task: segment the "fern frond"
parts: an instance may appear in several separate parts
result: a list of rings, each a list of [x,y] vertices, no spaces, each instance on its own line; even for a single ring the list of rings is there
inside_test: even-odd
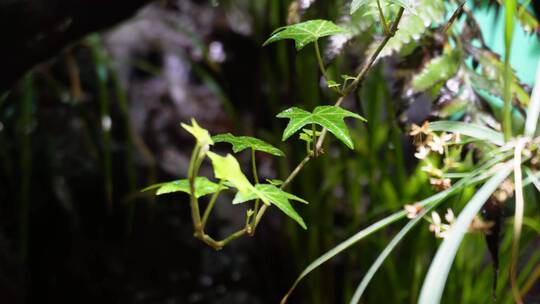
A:
[[[460,66],[459,53],[454,51],[450,53],[446,53],[429,61],[419,74],[415,75],[412,81],[412,85],[413,91],[418,92],[424,91],[436,85],[437,84],[447,80],[454,76],[457,72]]]

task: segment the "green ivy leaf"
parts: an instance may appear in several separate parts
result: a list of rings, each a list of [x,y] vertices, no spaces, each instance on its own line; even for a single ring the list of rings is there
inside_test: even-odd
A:
[[[299,139],[305,141],[309,143],[311,143],[313,139],[312,137],[305,133],[301,133],[299,137]]]
[[[208,152],[207,155],[211,160],[213,165],[215,177],[218,179],[222,179],[226,181],[231,185],[239,190],[239,192],[246,193],[251,192],[254,188],[253,186],[242,172],[239,164],[235,157],[230,154],[228,154],[224,157],[217,154],[213,152]]]
[[[244,193],[238,192],[233,201],[233,204],[238,204],[257,199],[266,200],[273,204],[277,207],[287,215],[298,223],[302,228],[307,229],[306,224],[300,216],[294,209],[288,200],[293,200],[301,202],[307,204],[308,202],[294,195],[284,191],[274,185],[268,184],[257,184],[255,187],[257,191],[253,191],[249,193]]]
[[[212,137],[215,142],[226,142],[232,144],[233,150],[236,153],[240,152],[248,148],[258,151],[260,151],[277,156],[284,156],[284,153],[279,149],[257,138],[246,136],[235,136],[229,133],[224,134],[220,134]]]
[[[182,179],[153,185],[141,190],[143,192],[145,191],[156,190],[155,195],[159,195],[178,192],[190,193],[189,179]],[[219,185],[209,180],[205,177],[197,177],[195,180],[195,194],[196,198],[200,197],[217,192],[220,188]],[[222,184],[221,190],[229,188],[223,185]]]
[[[192,126],[186,125],[188,124],[181,123],[182,128],[183,128],[187,131],[194,136],[197,141],[198,144],[202,146],[211,145],[215,144],[214,143],[209,133],[206,129],[200,127],[194,118],[191,119],[192,125]]]
[[[446,53],[429,61],[420,73],[414,76],[412,83],[412,87],[415,92],[425,91],[426,90],[437,84],[447,80],[454,76],[457,72],[459,68],[459,57],[456,52],[450,54]]]
[[[307,142],[310,143],[313,141],[313,131],[308,129],[302,129],[302,131],[299,136],[299,139]],[[315,131],[316,136],[320,136],[322,133],[323,132],[317,131]]]
[[[342,85],[338,83],[337,82],[332,80],[328,80],[327,83],[328,88],[340,87]]]
[[[302,109],[295,107],[290,108],[282,112],[277,115],[278,118],[288,118],[290,120],[283,134],[282,140],[285,140],[306,125],[313,124],[317,124],[327,129],[347,146],[351,149],[353,149],[354,145],[348,130],[343,118],[350,117],[366,121],[363,117],[357,114],[336,106],[319,106],[314,109],[313,113],[311,113]]]
[[[265,46],[276,41],[287,39],[291,39],[295,40],[295,45],[297,50],[301,50],[305,46],[310,43],[317,41],[319,38],[323,37],[347,32],[345,29],[338,26],[331,21],[323,20],[311,20],[304,22],[295,24],[279,28],[274,31],[269,39],[264,42],[263,46]]]

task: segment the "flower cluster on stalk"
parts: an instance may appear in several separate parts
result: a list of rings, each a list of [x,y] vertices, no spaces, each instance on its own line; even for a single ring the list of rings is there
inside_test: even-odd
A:
[[[459,133],[443,133],[439,135],[430,130],[429,122],[426,121],[420,126],[413,124],[409,133],[409,135],[413,137],[416,150],[415,157],[427,163],[421,169],[429,175],[431,184],[433,188],[439,191],[447,189],[451,186],[451,179],[443,177],[443,171],[454,167],[457,163],[449,156],[449,148],[450,144],[461,144],[461,138]],[[429,161],[428,156],[432,153],[436,155],[440,155],[444,157],[443,165],[444,165],[442,169],[436,167]]]
[[[452,225],[455,221],[455,217],[453,211],[449,208],[446,213],[444,217],[447,223],[443,223],[439,214],[435,210],[431,214],[431,223],[429,227],[429,230],[434,233],[437,238],[444,238],[448,234],[451,229]]]
[[[428,175],[430,184],[435,190],[440,191],[446,190],[452,186],[451,179],[445,176],[448,171],[452,171],[460,166],[461,162],[462,141],[459,133],[436,133],[431,130],[429,122],[425,121],[421,126],[413,124],[409,133],[416,147],[415,157],[419,159],[422,163],[420,169]],[[438,238],[444,238],[449,234],[456,219],[453,210],[448,208],[443,218],[437,211],[433,211],[428,215],[422,216],[429,224],[429,230]],[[422,204],[417,203],[405,205],[404,209],[408,218],[413,219],[426,213]],[[484,222],[479,218],[475,218],[468,231],[488,231],[491,227],[489,222]]]

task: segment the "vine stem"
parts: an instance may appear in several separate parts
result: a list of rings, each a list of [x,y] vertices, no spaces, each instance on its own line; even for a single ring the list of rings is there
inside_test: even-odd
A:
[[[286,188],[292,181],[300,172],[304,166],[308,163],[311,158],[311,155],[308,155],[304,157],[304,158],[291,173],[280,187],[282,189]]]
[[[389,33],[386,35],[368,61],[357,75],[354,81],[349,84],[343,91],[343,95],[337,100],[334,106],[340,106],[346,97],[350,94],[357,89],[360,84],[364,79],[370,69],[373,65],[377,58],[388,42],[395,34],[398,29],[398,26],[404,12],[404,8],[400,8],[400,9]],[[317,151],[321,149],[325,139],[328,130],[324,127],[319,138],[316,145]]]
[[[328,85],[329,80],[330,80],[328,76],[327,70],[325,69],[320,50],[318,42],[318,40],[315,40],[314,44],[314,48],[315,48],[318,65],[320,70],[327,85]],[[339,94],[340,92],[338,88],[333,86],[333,87],[330,88],[335,91],[335,92]]]
[[[313,150],[313,154],[316,158],[318,154],[318,152],[316,146],[317,140],[316,127],[315,123],[312,123],[312,132]]]
[[[376,60],[382,50],[398,29],[398,26],[404,12],[404,8],[400,8],[395,20],[390,31],[381,42],[376,50],[357,75],[354,81],[345,88],[341,97],[340,96],[333,106],[340,106],[346,97],[355,90],[364,79],[366,75]],[[284,189],[290,184],[312,157],[309,153],[295,168],[280,187],[280,189]],[[320,151],[326,137],[327,129],[323,128],[316,145],[316,150]],[[266,211],[268,206],[264,205],[257,214],[255,223],[253,229],[253,231]]]
[[[220,192],[221,192],[224,181],[222,178],[219,182],[218,186],[218,190],[213,194],[209,203],[205,210],[202,220],[201,227],[202,230],[204,230],[206,224],[210,214],[216,202]]]
[[[199,144],[197,143],[194,148],[192,154],[189,165],[188,174],[188,178],[190,189],[190,206],[191,212],[195,233],[196,234],[200,233],[202,229],[200,212],[199,208],[198,201],[195,194],[195,184],[196,168],[196,164],[198,157],[201,148]]]
[[[443,33],[447,33],[452,26],[464,10],[465,2],[463,2],[459,4],[457,9],[456,9],[447,23],[443,29]]]
[[[251,149],[251,160],[252,172],[253,178],[256,184],[259,184],[259,179],[257,171],[256,160],[256,156],[255,151],[252,147]],[[258,214],[257,213],[259,209],[260,200],[258,198],[255,200],[254,209],[254,214]]]
[[[386,19],[383,12],[381,7],[380,0],[377,0],[377,4],[382,24],[383,22],[383,27],[385,35],[388,35],[390,32],[387,24]]]
[[[314,45],[316,53],[317,61],[321,72],[326,81],[328,81],[327,73],[323,63],[318,42],[318,40],[315,40]]]

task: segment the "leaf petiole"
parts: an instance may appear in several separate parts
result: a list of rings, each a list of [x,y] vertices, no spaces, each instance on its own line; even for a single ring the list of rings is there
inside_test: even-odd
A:
[[[201,229],[204,230],[206,224],[210,214],[212,210],[223,187],[224,180],[220,179],[218,186],[218,190],[213,194],[209,203],[204,212],[201,225]]]
[[[386,19],[382,10],[381,3],[380,5],[380,0],[377,0],[377,4],[380,17],[381,21],[383,25],[383,28],[385,35],[389,35],[390,33],[390,31],[387,24]]]

